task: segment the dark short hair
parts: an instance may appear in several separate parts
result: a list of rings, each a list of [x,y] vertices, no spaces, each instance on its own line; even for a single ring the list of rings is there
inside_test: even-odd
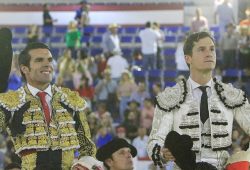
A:
[[[201,39],[208,37],[215,43],[215,41],[213,37],[209,32],[205,31],[200,31],[202,32],[196,32],[189,35],[185,41],[183,49],[184,53],[184,55],[192,55],[192,50],[194,46],[194,43],[197,42]]]
[[[149,22],[146,22],[145,26],[146,28],[150,28],[151,26],[151,22],[147,21]]]
[[[31,50],[38,49],[47,49],[51,52],[50,48],[45,44],[40,42],[36,42],[32,43],[28,43],[28,45],[23,49],[19,55],[18,60],[19,69],[21,65],[23,65],[29,67],[30,67],[30,63],[31,57],[29,53]],[[25,77],[21,70],[20,71],[21,73],[23,78],[25,79]]]

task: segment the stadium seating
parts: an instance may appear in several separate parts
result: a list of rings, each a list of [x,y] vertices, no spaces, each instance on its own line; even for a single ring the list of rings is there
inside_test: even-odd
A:
[[[67,26],[58,26],[56,27],[55,28],[55,33],[57,34],[61,34],[62,35],[66,34],[67,30]]]
[[[148,73],[148,81],[151,82],[161,82],[162,74],[161,70],[159,69],[152,69],[154,70],[149,70]]]
[[[141,81],[145,81],[146,79],[146,71],[144,70],[139,70],[141,71],[135,70],[134,69],[132,73],[133,75],[136,83],[137,83]]]
[[[233,83],[237,81],[238,81],[240,74],[240,70],[236,69],[225,69],[222,74],[222,81],[226,83]]]

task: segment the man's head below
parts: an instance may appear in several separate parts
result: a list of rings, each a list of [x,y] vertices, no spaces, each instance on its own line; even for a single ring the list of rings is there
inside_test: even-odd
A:
[[[109,170],[132,170],[134,169],[133,162],[132,158],[136,156],[137,155],[137,151],[135,147],[127,142],[125,139],[117,138],[116,138],[111,141],[100,148],[99,148],[97,152],[96,157],[98,160],[103,162],[105,167]]]

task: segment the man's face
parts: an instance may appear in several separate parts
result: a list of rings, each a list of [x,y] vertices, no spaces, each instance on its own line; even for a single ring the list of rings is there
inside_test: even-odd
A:
[[[108,164],[111,170],[132,170],[134,169],[132,157],[130,148],[125,148],[127,147],[123,148],[122,148],[118,150],[112,154],[112,160],[111,158],[107,160],[107,164]]]
[[[30,50],[29,55],[31,56],[30,63],[30,67],[29,67],[22,65],[21,68],[22,71],[25,75],[27,82],[28,83],[33,86],[40,89],[45,89],[49,84],[52,80],[53,70],[52,59],[53,61],[52,55],[48,49],[32,49],[34,50]]]
[[[191,74],[193,73],[210,72],[215,68],[216,62],[216,57],[215,46],[213,42],[209,37],[207,37],[200,39],[198,42],[194,42],[194,46],[192,50],[192,56],[188,55],[185,56],[186,61],[190,66],[190,70]]]
[[[117,34],[118,28],[114,27],[112,27],[111,29],[110,27],[110,32],[113,34]]]

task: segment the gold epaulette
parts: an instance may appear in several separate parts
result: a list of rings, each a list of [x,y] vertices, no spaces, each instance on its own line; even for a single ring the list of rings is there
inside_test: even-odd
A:
[[[20,88],[16,91],[9,91],[5,93],[1,93],[0,96],[0,105],[7,110],[13,112],[21,108],[25,103],[25,93],[23,88]]]
[[[61,102],[62,102],[70,108],[74,110],[75,111],[82,111],[86,108],[87,104],[84,99],[79,96],[78,93],[67,88],[60,87],[59,89],[58,87],[56,88],[57,92],[61,93]]]

